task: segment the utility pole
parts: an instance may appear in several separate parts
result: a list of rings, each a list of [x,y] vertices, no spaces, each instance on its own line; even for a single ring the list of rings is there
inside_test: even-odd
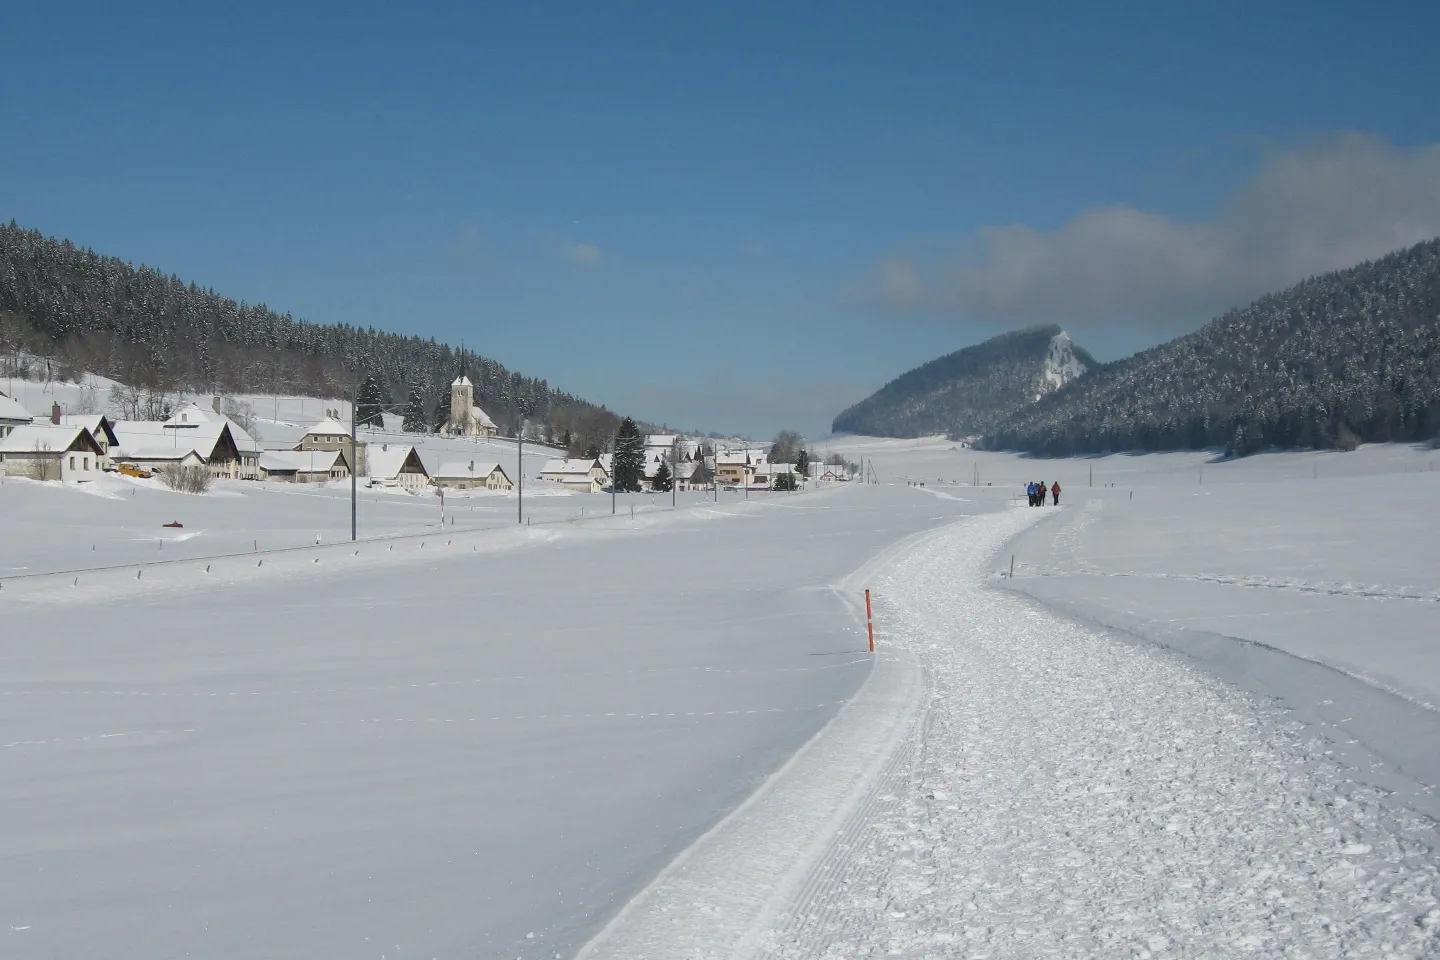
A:
[[[350,434],[350,442],[351,462],[350,466],[351,482],[351,501],[352,543],[358,539],[358,507],[357,486],[358,482],[357,431],[357,415],[356,411],[360,388],[357,387],[351,401]]]
[[[672,463],[671,472],[672,500],[672,510],[677,507],[678,473],[678,458],[677,453],[679,442],[679,436],[678,433],[672,441],[671,459]]]
[[[525,421],[522,415],[517,428],[517,523],[524,524],[523,509],[523,436]]]

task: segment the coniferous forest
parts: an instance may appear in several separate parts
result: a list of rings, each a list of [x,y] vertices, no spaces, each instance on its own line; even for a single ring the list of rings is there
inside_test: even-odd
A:
[[[348,397],[367,376],[376,379],[387,402],[419,404],[430,423],[449,409],[449,383],[462,371],[474,382],[476,401],[505,433],[512,433],[523,415],[542,439],[577,448],[609,440],[620,420],[614,414],[484,357],[428,339],[347,325],[308,323],[260,304],[237,302],[208,289],[11,224],[0,227],[0,354],[27,353],[52,359],[57,376],[92,372],[150,390]]]
[[[1058,455],[1089,452],[1223,447],[1239,456],[1270,447],[1350,447],[1359,442],[1432,440],[1440,430],[1440,242],[1438,238],[1343,271],[1317,276],[1220,317],[1198,331],[1092,371],[1007,417],[985,436],[985,446]]]

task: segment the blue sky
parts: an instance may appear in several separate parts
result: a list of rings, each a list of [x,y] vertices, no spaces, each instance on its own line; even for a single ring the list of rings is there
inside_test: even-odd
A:
[[[728,3],[246,5],[229,11],[198,4],[34,4],[8,12],[0,40],[0,217],[317,322],[352,322],[455,341],[600,403],[677,426],[768,434],[786,424],[818,436],[840,408],[914,365],[1008,328],[1057,321],[1105,360],[1168,338],[1271,288],[1440,232],[1439,4],[1207,4],[1183,13],[1156,4]]]

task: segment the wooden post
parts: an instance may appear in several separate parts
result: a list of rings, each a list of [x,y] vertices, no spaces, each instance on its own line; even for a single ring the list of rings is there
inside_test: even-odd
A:
[[[1015,555],[1012,554],[1010,561],[1009,573],[1008,578],[1013,579],[1014,566],[1015,560]]]
[[[867,627],[869,638],[869,652],[875,653],[875,642],[873,624],[873,610],[870,590],[866,589],[865,593],[867,617]]]

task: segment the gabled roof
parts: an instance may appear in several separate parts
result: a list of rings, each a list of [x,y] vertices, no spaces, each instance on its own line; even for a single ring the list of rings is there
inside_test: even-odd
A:
[[[326,417],[306,431],[306,436],[335,436],[350,437],[350,431],[348,426],[333,418]]]
[[[470,411],[472,419],[489,428],[496,429],[496,425],[490,417],[478,406],[472,406]]]
[[[112,421],[104,414],[95,414],[77,415],[61,415],[60,424],[66,426],[84,426],[98,441],[103,432],[111,445],[118,445],[118,439],[114,433]],[[36,422],[50,422],[48,418],[37,418]]]
[[[219,415],[205,409],[192,402],[183,405],[177,409],[163,422],[167,427],[177,429],[186,429],[212,423]]]
[[[369,476],[373,478],[386,479],[397,479],[402,471],[409,472],[418,472],[428,478],[430,476],[413,445],[403,444],[386,444],[379,446],[371,446],[366,453],[366,462]],[[407,466],[412,469],[404,471]]]
[[[15,454],[33,453],[38,450],[59,453],[78,448],[100,453],[99,447],[91,434],[82,426],[58,426],[47,423],[31,423],[17,426],[0,442],[0,453]]]
[[[199,411],[206,419],[199,421],[188,421],[176,426],[173,419],[165,421],[116,421],[111,424],[120,452],[116,456],[123,456],[133,449],[149,447],[192,445],[207,461],[212,457],[217,443],[227,430],[238,452],[245,454],[259,454],[262,448],[249,434],[236,424],[220,415]]]
[[[127,451],[123,459],[138,462],[180,462],[191,456],[198,458],[203,464],[207,459],[187,443],[177,446],[158,446]]]
[[[19,402],[0,392],[0,421],[14,421],[18,423],[28,423],[32,421],[32,415]]]
[[[590,459],[581,458],[577,459],[549,459],[541,472],[542,478],[547,475],[562,476],[588,477],[594,467],[599,466],[599,459]]]
[[[452,382],[452,386],[458,385],[463,386],[473,386],[472,382],[467,377],[462,374],[456,380]]]
[[[267,472],[329,473],[337,467],[346,467],[343,451],[266,451],[259,456],[259,466]]]
[[[472,470],[470,461],[458,462],[442,463],[431,475],[432,479],[441,480],[471,479],[478,480],[483,480],[498,471],[509,480],[508,475],[500,464],[496,462],[474,462]]]

